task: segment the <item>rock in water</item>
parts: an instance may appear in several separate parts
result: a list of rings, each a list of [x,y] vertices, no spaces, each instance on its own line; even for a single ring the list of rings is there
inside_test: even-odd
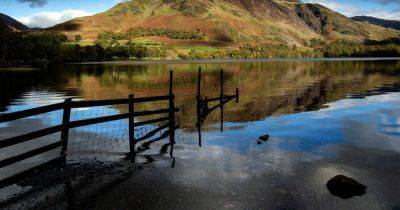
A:
[[[342,198],[343,199],[347,199],[351,198],[355,196],[361,196],[365,194],[366,193],[365,191],[367,187],[359,183],[355,180],[351,178],[347,177],[343,175],[338,175],[328,181],[327,185],[327,189],[329,190],[331,194]]]
[[[270,136],[268,135],[262,135],[264,136],[260,136],[259,139],[265,142],[266,141],[268,141]]]

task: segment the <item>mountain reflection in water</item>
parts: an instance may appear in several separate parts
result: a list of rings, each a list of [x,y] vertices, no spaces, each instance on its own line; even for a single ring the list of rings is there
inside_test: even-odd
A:
[[[220,209],[225,208],[266,209],[394,209],[400,205],[400,198],[397,193],[400,186],[400,120],[399,61],[355,61],[297,62],[282,61],[276,62],[188,64],[122,65],[71,65],[58,67],[48,72],[0,72],[0,89],[2,96],[0,102],[2,110],[8,112],[63,100],[67,97],[86,99],[121,98],[133,93],[137,96],[162,95],[168,91],[169,68],[175,71],[175,91],[177,107],[181,110],[177,119],[182,128],[178,131],[174,153],[176,159],[175,166],[171,168],[171,160],[161,156],[144,157],[151,163],[151,167],[113,172],[102,179],[89,180],[83,183],[72,182],[67,188],[53,186],[54,193],[72,195],[59,201],[78,208],[122,209],[137,206],[141,208],[190,209]],[[202,94],[219,95],[219,69],[224,69],[226,91],[240,88],[240,101],[226,106],[224,110],[224,132],[220,132],[220,115],[219,111],[208,114],[202,128],[202,147],[198,148],[198,135],[196,125],[196,101],[197,69],[200,65],[203,69]],[[341,174],[351,177],[367,186],[366,194],[346,200],[331,195],[325,185],[331,178]],[[123,112],[127,107],[115,106],[106,108],[108,112]],[[264,134],[271,135],[268,141],[258,145],[257,140]],[[9,205],[15,207],[32,205],[27,201]],[[2,131],[14,125],[3,125]],[[57,119],[50,116],[45,123]],[[139,105],[138,109],[151,109]],[[89,129],[84,132],[97,132]]]

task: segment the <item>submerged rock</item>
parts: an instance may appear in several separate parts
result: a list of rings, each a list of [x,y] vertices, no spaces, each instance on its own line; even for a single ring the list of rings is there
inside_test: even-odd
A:
[[[268,135],[262,135],[264,136],[260,136],[259,139],[265,142],[266,141],[268,141],[270,136]]]
[[[331,194],[339,197],[343,199],[347,199],[351,198],[355,196],[361,196],[365,194],[366,193],[365,191],[367,187],[365,186],[353,179],[345,176],[343,175],[338,175],[328,181],[327,185],[327,189],[329,190]]]

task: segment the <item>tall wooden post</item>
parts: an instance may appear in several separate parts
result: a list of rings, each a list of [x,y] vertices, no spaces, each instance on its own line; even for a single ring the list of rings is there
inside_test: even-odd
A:
[[[236,88],[236,103],[239,103],[239,90],[240,89]]]
[[[199,67],[198,74],[198,79],[197,83],[198,81],[197,88],[197,97],[201,97],[201,69],[202,71],[201,67]]]
[[[221,115],[220,113],[221,117],[221,132],[223,132],[223,128],[224,114],[224,107],[223,103],[224,95],[223,78],[224,80],[223,75],[223,71],[221,68],[220,73],[220,86],[221,90],[220,95],[220,109]]]
[[[136,142],[135,142],[134,123],[134,95],[132,94],[130,95],[129,96],[129,143],[130,149],[129,156],[132,161],[134,161],[136,156],[135,146]]]
[[[170,73],[170,77],[169,92],[169,129],[171,148],[171,153],[172,151],[172,147],[175,143],[175,106],[174,101],[175,97],[173,93],[173,72],[171,69]]]
[[[66,164],[67,151],[69,134],[69,128],[71,109],[71,104],[72,100],[71,98],[64,100],[63,117],[62,125],[61,136],[62,146],[60,156],[62,157],[64,165],[65,164]]]
[[[198,142],[200,147],[202,146],[201,131],[202,110],[202,106],[201,89],[201,67],[199,67],[198,73],[197,90],[196,102],[197,108],[197,121],[196,125],[198,130]]]

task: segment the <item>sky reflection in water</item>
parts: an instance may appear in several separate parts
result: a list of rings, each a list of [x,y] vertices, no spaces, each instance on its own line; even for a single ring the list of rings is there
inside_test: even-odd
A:
[[[240,104],[231,102],[226,105],[224,131],[219,133],[219,110],[210,116],[202,130],[203,148],[198,147],[195,115],[196,65],[102,66],[63,67],[61,71],[54,75],[19,89],[10,82],[5,87],[13,91],[1,105],[8,112],[25,109],[44,104],[59,102],[68,97],[83,99],[122,98],[133,92],[139,96],[163,94],[167,89],[168,73],[165,69],[176,68],[176,86],[177,103],[181,110],[178,119],[183,128],[178,131],[175,153],[177,159],[175,168],[158,167],[130,179],[122,186],[105,193],[92,204],[104,201],[103,205],[110,208],[143,202],[143,207],[157,208],[159,204],[145,201],[151,198],[141,197],[119,204],[119,198],[125,190],[129,192],[139,189],[143,192],[153,192],[154,188],[140,183],[158,183],[162,186],[169,186],[170,194],[182,198],[175,203],[166,203],[164,207],[206,208],[216,206],[226,207],[267,208],[347,209],[351,207],[372,209],[393,208],[400,203],[397,193],[400,183],[400,124],[400,99],[398,70],[400,62],[354,62],[293,62],[230,64],[206,64],[209,70],[205,72],[203,93],[212,96],[218,94],[218,68],[226,68],[226,93],[232,93],[237,86],[241,91]],[[79,148],[86,152],[94,145],[96,150],[110,150],[117,153],[126,152],[127,135],[124,129],[112,129],[113,144],[105,145],[110,131],[97,126],[78,128],[72,148]],[[351,176],[369,187],[366,195],[345,201],[333,197],[326,190],[325,185],[328,180],[338,174]],[[114,114],[126,111],[123,107],[103,107],[89,111],[102,114]],[[59,113],[53,112],[41,122],[47,125],[60,122]],[[74,110],[73,119],[83,119],[89,110]],[[110,123],[106,128],[127,127],[127,121]],[[258,145],[256,141],[260,135],[271,135],[269,141]],[[4,131],[18,125],[2,124],[0,130]],[[152,199],[167,199],[165,194],[159,195],[155,193]],[[195,192],[200,200],[192,201],[191,192]],[[103,140],[101,144],[95,144],[95,138]],[[15,76],[23,81],[27,79],[23,76]],[[118,159],[122,156],[109,153]],[[89,134],[90,138],[78,139]],[[159,106],[155,104],[141,109]],[[83,148],[82,141],[88,142]],[[186,194],[180,191],[187,188]],[[1,132],[1,137],[7,133]]]

